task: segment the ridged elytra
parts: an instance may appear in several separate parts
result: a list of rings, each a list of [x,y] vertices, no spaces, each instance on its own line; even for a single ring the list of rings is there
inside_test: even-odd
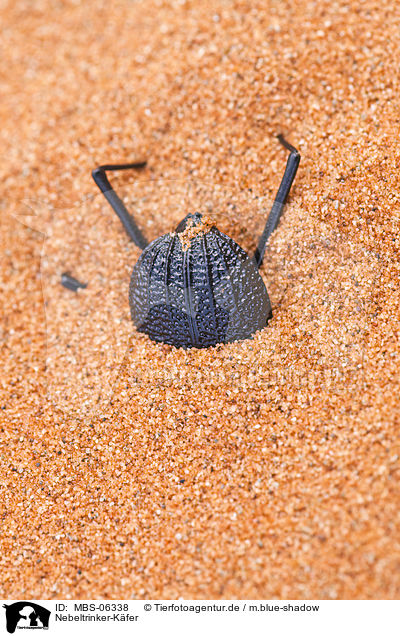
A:
[[[189,214],[178,226],[175,233],[167,234],[155,240],[145,248],[133,270],[130,284],[129,299],[132,319],[138,330],[147,334],[152,340],[180,347],[194,347],[201,348],[247,338],[264,327],[271,316],[271,305],[266,288],[255,263],[235,241],[221,232],[214,226],[204,225],[202,214]],[[184,244],[185,233],[192,228],[202,229]]]
[[[268,238],[277,226],[301,159],[298,151],[285,140],[282,135],[278,135],[279,141],[290,153],[282,180],[254,255],[250,256],[231,238],[220,232],[210,220],[199,213],[188,214],[174,232],[166,234],[148,243],[123,203],[113,189],[106,175],[106,171],[145,167],[146,162],[118,165],[105,165],[93,170],[92,175],[96,183],[120,219],[128,235],[143,251],[132,272],[129,293],[129,301],[132,320],[139,331],[146,333],[152,340],[184,348],[201,348],[248,338],[265,326],[272,315],[271,305],[267,291],[258,269],[262,263]]]

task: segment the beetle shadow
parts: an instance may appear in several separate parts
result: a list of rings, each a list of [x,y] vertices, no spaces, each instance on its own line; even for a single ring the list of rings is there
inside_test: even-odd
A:
[[[27,202],[41,223],[29,223],[29,217],[24,216],[24,222],[43,233],[43,247],[41,261],[41,276],[46,319],[46,383],[48,400],[66,413],[82,417],[102,414],[107,410],[125,361],[160,346],[153,343],[143,347],[143,336],[136,331],[131,322],[128,298],[130,276],[141,252],[127,237],[110,207],[100,193],[85,199],[73,207],[54,209],[37,200]],[[304,236],[301,230],[306,213],[291,203],[286,206],[281,223],[284,232],[272,235],[261,272],[271,300],[275,320],[290,309],[302,289],[305,319],[314,335],[314,352],[336,369],[358,369],[363,363],[363,335],[368,323],[368,290],[356,284],[359,269],[369,266],[371,287],[377,272],[371,259],[367,262],[362,250],[347,244],[332,230],[328,236]],[[192,179],[141,179],[115,187],[149,241],[174,230],[187,213],[198,211],[212,216],[221,232],[231,237],[250,254],[254,250],[273,201],[271,197]],[[314,282],[324,285],[323,274],[318,265],[329,254],[332,265],[330,285],[327,289],[323,307],[315,304]],[[60,284],[64,271],[88,286],[73,293]],[[355,309],[349,323],[348,305]],[[328,313],[332,319],[329,323],[323,320]],[[344,315],[348,323],[343,331]]]

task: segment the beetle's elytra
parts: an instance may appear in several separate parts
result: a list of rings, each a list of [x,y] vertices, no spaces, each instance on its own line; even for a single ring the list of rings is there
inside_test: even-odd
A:
[[[120,219],[128,235],[143,251],[133,270],[130,283],[129,300],[132,320],[139,331],[146,333],[152,340],[184,348],[194,347],[201,348],[248,338],[265,326],[272,315],[270,300],[266,288],[258,270],[262,262],[268,238],[277,226],[300,161],[300,154],[279,134],[278,139],[290,152],[283,178],[254,255],[250,256],[232,239],[219,231],[210,218],[198,213],[188,214],[175,230],[148,243],[108,180],[105,171],[145,167],[145,162],[130,164],[101,166],[92,172],[94,180]]]
[[[145,248],[133,270],[129,296],[132,320],[139,330],[149,335],[153,340],[170,344],[179,347],[208,347],[219,343],[248,338],[256,331],[264,327],[271,315],[271,307],[267,291],[254,262],[236,242],[219,231],[215,226],[203,221],[202,214],[188,214],[175,231],[156,239]],[[190,230],[201,230],[191,236]]]

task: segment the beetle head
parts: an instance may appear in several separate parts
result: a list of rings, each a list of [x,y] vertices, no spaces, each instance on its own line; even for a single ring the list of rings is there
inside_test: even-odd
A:
[[[175,232],[180,233],[189,227],[194,227],[203,224],[203,216],[200,212],[191,213],[187,214],[185,218],[180,222],[176,228]]]

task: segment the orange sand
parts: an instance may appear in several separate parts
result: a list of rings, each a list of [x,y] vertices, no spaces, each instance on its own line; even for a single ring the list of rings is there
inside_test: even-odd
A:
[[[398,598],[400,586],[399,441],[399,107],[400,6],[390,0],[356,2],[262,1],[36,1],[10,0],[1,3],[2,25],[0,128],[1,233],[2,369],[0,376],[1,434],[1,493],[0,596],[20,598]],[[302,162],[285,216],[271,240],[262,273],[273,303],[274,319],[254,339],[206,350],[183,351],[154,343],[131,327],[128,302],[129,274],[139,255],[91,180],[90,172],[97,164],[148,159],[148,167],[137,177],[131,173],[112,176],[149,239],[172,230],[189,211],[210,212],[220,228],[249,250],[253,249],[287,160],[274,135],[281,131],[301,150]],[[75,295],[59,285],[60,274],[66,270],[89,285]]]

